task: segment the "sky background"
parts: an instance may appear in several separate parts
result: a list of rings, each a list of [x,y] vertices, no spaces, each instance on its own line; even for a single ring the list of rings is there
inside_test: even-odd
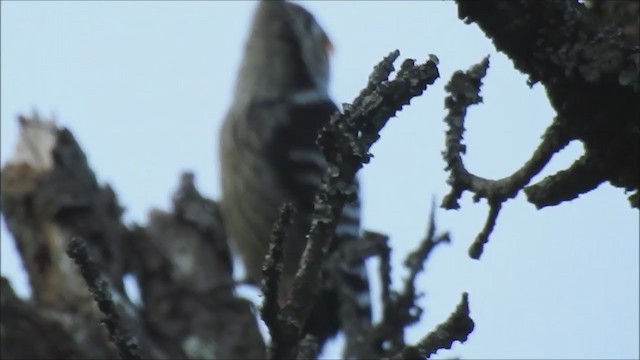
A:
[[[182,170],[194,171],[198,188],[208,197],[219,198],[217,134],[230,98],[254,4],[249,2],[1,2],[1,162],[12,155],[18,133],[16,116],[36,111],[70,129],[82,146],[100,182],[111,184],[126,208],[125,221],[144,223],[150,208],[168,209]],[[639,357],[639,237],[638,210],[631,210],[623,190],[605,184],[569,203],[537,211],[522,194],[506,203],[481,261],[469,259],[467,249],[484,224],[488,209],[485,201],[474,204],[466,193],[458,211],[437,210],[437,228],[451,232],[453,244],[436,249],[416,285],[425,292],[423,321],[408,331],[408,342],[414,342],[448,317],[460,300],[462,292],[469,292],[471,315],[477,326],[466,343],[438,353],[435,358],[551,358],[630,359]],[[465,70],[490,54],[491,65],[482,92],[484,103],[469,110],[466,123],[467,167],[483,177],[498,178],[511,174],[529,158],[554,115],[541,85],[528,89],[525,79],[475,25],[466,25],[459,19],[453,2],[311,2],[301,2],[315,15],[335,44],[331,92],[337,103],[351,102],[364,86],[373,66],[393,49],[401,50],[401,60],[408,57],[424,61],[430,53],[438,56],[441,78],[388,123],[372,150],[375,157],[361,172],[364,228],[391,235],[396,285],[404,274],[399,261],[424,237],[432,196],[439,203],[448,190],[441,152],[444,148],[444,86],[455,70]],[[30,294],[20,261],[2,220],[1,270],[21,296]],[[581,143],[573,143],[555,157],[534,182],[568,166],[584,152]],[[327,357],[338,356],[339,339],[324,352]]]

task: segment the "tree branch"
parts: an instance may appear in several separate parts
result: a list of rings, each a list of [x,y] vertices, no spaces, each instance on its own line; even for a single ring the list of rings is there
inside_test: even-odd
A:
[[[458,201],[465,191],[470,191],[474,193],[474,201],[478,201],[482,198],[486,198],[490,204],[490,209],[486,224],[469,249],[470,256],[475,259],[479,259],[494,227],[503,202],[516,196],[523,187],[548,164],[553,155],[565,147],[571,139],[566,127],[565,122],[557,118],[546,131],[540,144],[531,157],[524,165],[510,176],[497,180],[492,180],[480,177],[467,171],[461,156],[466,152],[466,146],[462,143],[466,113],[469,106],[483,102],[479,92],[483,79],[489,66],[488,56],[465,73],[459,71],[455,73],[445,88],[450,94],[445,101],[445,105],[449,111],[444,121],[449,125],[446,135],[446,148],[442,155],[447,163],[446,169],[451,172],[448,182],[451,186],[451,191],[443,200],[442,207],[448,209],[456,209],[460,207]]]
[[[598,162],[593,157],[586,154],[576,161],[567,169],[546,178],[535,184],[524,189],[528,199],[532,203],[539,209],[547,206],[551,206],[577,198],[581,194],[586,193],[596,188],[606,180],[606,175]]]
[[[282,270],[283,243],[286,236],[287,230],[293,221],[293,216],[294,212],[293,205],[289,203],[284,203],[280,210],[279,218],[274,225],[263,269],[262,293],[264,298],[262,306],[260,310],[262,318],[269,329],[271,336],[271,342],[267,356],[270,359],[277,359],[279,354],[282,353],[281,344],[287,344],[287,337],[292,335],[286,333],[286,329],[281,329],[278,320],[278,316],[280,311],[279,298],[279,283]]]
[[[79,238],[73,238],[69,244],[67,250],[68,255],[73,259],[78,266],[83,277],[91,293],[94,300],[105,317],[101,321],[107,328],[111,340],[118,350],[121,358],[127,360],[133,360],[142,359],[137,340],[133,337],[122,327],[119,316],[112,298],[112,294],[107,282],[101,278],[100,272],[95,263],[90,259],[85,241]]]
[[[435,217],[435,204],[432,205],[427,232],[424,238],[415,250],[408,254],[404,262],[405,267],[409,270],[409,274],[405,280],[401,292],[397,292],[391,289],[390,271],[382,275],[382,312],[383,318],[373,329],[370,335],[370,341],[376,352],[377,357],[388,357],[400,351],[405,347],[404,332],[408,326],[420,320],[423,310],[415,303],[422,294],[416,291],[415,282],[417,276],[423,269],[424,264],[435,247],[451,241],[448,233],[436,234]],[[386,261],[381,261],[381,268],[388,268]]]
[[[461,302],[447,320],[426,336],[414,345],[406,347],[392,358],[395,359],[424,359],[429,357],[441,349],[450,349],[454,341],[465,342],[470,334],[473,330],[475,325],[469,314],[468,293],[463,293]]]
[[[344,206],[355,194],[352,185],[356,173],[370,158],[368,150],[379,137],[378,133],[390,118],[414,97],[419,95],[439,77],[436,62],[431,59],[424,64],[416,65],[412,59],[404,61],[394,80],[387,80],[393,69],[393,63],[399,56],[399,51],[395,50],[375,67],[366,87],[354,101],[352,105],[344,104],[344,114],[336,114],[327,126],[321,130],[318,142],[329,164],[324,176],[323,184],[314,201],[314,212],[305,250],[302,257],[299,269],[295,277],[289,302],[282,310],[280,321],[282,326],[288,333],[295,334],[278,355],[284,357],[296,357],[297,343],[303,335],[303,328],[314,300],[318,293],[317,284],[320,278],[321,265],[324,259],[337,223],[337,219]]]
[[[638,75],[640,71],[637,16],[629,13],[633,30],[629,32],[626,24],[605,19],[578,2],[559,0],[551,0],[539,3],[526,0],[499,1],[477,1],[458,0],[459,17],[468,23],[475,22],[493,42],[497,49],[505,53],[519,70],[529,75],[529,84],[540,82],[544,85],[552,106],[559,114],[550,128],[558,125],[562,127],[563,137],[580,140],[584,143],[590,169],[596,169],[589,181],[608,181],[613,185],[637,192],[640,186],[640,125],[640,104],[637,100],[640,87]],[[595,188],[597,184],[584,184],[583,171],[574,168],[562,174],[564,187],[548,188],[549,182],[543,188],[566,194],[554,193],[546,203],[538,187],[533,198],[539,208],[575,198],[580,192]]]
[[[98,185],[95,174],[89,167],[83,152],[69,130],[58,128],[54,122],[42,120],[35,113],[31,118],[20,117],[21,132],[16,152],[3,167],[1,192],[2,214],[15,240],[26,268],[33,291],[34,315],[22,319],[45,319],[69,334],[68,348],[77,348],[84,358],[116,358],[117,353],[99,322],[102,315],[87,290],[87,286],[74,263],[64,252],[70,238],[79,237],[87,240],[86,249],[96,268],[109,283],[109,289],[97,289],[98,293],[106,298],[110,295],[119,316],[118,324],[138,340],[144,356],[156,359],[177,358],[264,358],[264,343],[249,301],[236,296],[232,277],[231,258],[216,203],[201,196],[193,184],[193,174],[184,174],[173,200],[174,212],[151,211],[148,227],[125,227],[119,219],[123,211],[110,187]],[[140,286],[143,305],[139,307],[130,302],[122,287],[124,273],[134,274]],[[33,341],[48,341],[41,332],[19,333],[27,327],[15,327],[6,336],[31,336]]]

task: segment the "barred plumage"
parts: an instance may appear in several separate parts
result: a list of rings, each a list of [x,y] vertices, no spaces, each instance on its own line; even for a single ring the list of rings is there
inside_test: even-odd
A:
[[[292,202],[298,210],[284,244],[284,258],[281,288],[286,295],[296,271],[305,245],[305,236],[309,228],[314,198],[327,164],[316,144],[318,131],[338,109],[328,95],[330,41],[311,14],[298,5],[284,2],[262,1],[258,5],[238,78],[233,102],[222,127],[220,141],[222,196],[222,215],[233,246],[243,260],[248,280],[258,284],[262,277],[261,271],[267,249],[272,227],[278,216],[278,209],[285,202]],[[346,206],[336,230],[336,241],[360,236],[360,202],[354,201]],[[364,264],[360,263],[348,266],[346,276],[352,292],[357,292],[364,312],[369,312],[368,284]],[[336,303],[336,292],[324,294],[334,298],[321,300],[326,304]],[[327,322],[326,315],[318,318],[309,322]],[[334,305],[332,316],[338,322],[337,311]],[[325,329],[317,331],[332,333],[337,329]]]

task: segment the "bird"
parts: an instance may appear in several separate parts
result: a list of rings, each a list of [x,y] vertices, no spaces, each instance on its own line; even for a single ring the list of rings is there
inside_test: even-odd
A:
[[[221,185],[222,189],[221,210],[223,221],[232,249],[241,257],[248,283],[261,284],[263,263],[268,249],[271,231],[283,203],[292,203],[296,211],[283,244],[283,259],[279,301],[285,302],[306,244],[305,236],[309,230],[315,194],[321,185],[323,175],[328,165],[316,142],[319,131],[339,109],[329,96],[330,62],[333,46],[328,36],[311,13],[298,4],[284,1],[260,1],[255,11],[237,78],[231,103],[220,130],[219,148]],[[309,333],[316,335],[322,342],[336,333],[340,327],[338,289],[332,289],[328,285],[323,288],[308,322]],[[330,251],[338,246],[342,240],[360,238],[360,202],[357,198],[346,204],[338,223]],[[369,287],[364,261],[360,260],[350,265],[347,274],[349,289],[358,298],[359,310],[365,317],[370,315]],[[359,185],[354,178],[354,187]]]

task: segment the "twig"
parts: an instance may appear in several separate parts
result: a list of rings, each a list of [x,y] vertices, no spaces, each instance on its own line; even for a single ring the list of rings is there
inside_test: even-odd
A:
[[[381,284],[381,301],[383,309],[391,305],[391,273],[392,269],[391,264],[391,249],[388,244],[389,238],[387,235],[369,231],[364,231],[363,238],[369,242],[376,242],[380,243],[379,254],[380,263],[379,268],[379,273]]]
[[[584,191],[588,191],[598,186],[600,180],[636,193],[630,197],[632,207],[638,205],[637,192],[640,186],[640,133],[637,120],[640,116],[640,104],[637,100],[640,83],[638,75],[638,48],[637,26],[631,26],[631,33],[617,21],[603,19],[601,14],[576,1],[552,0],[543,2],[511,1],[480,2],[467,0],[457,0],[458,16],[467,23],[475,23],[492,41],[496,48],[510,58],[515,68],[529,76],[529,85],[541,82],[552,106],[561,120],[564,134],[583,142],[590,167],[595,172],[587,174],[586,167],[579,170],[573,166],[558,179],[553,179],[534,190],[536,194],[530,198],[538,208],[573,199]],[[553,192],[546,203],[543,188]],[[575,165],[579,168],[581,159]]]
[[[444,243],[450,243],[450,237],[448,232],[436,236],[435,215],[435,199],[432,203],[427,232],[425,237],[417,249],[410,253],[405,260],[404,264],[409,270],[409,275],[405,282],[405,288],[412,287],[418,273],[423,270],[423,266],[434,248],[438,245]]]
[[[470,191],[474,193],[474,201],[478,201],[482,198],[487,198],[490,206],[490,211],[485,226],[470,248],[469,253],[472,258],[477,259],[481,256],[484,245],[488,242],[491,233],[495,225],[502,203],[516,196],[523,187],[548,164],[554,154],[561,150],[570,142],[571,138],[562,119],[558,117],[546,131],[542,141],[529,160],[519,169],[510,176],[497,180],[486,179],[470,173],[465,167],[461,156],[466,152],[466,147],[462,142],[464,130],[464,124],[467,108],[472,105],[482,102],[482,98],[479,94],[482,81],[489,66],[488,56],[479,63],[466,72],[456,72],[445,88],[450,94],[445,101],[446,107],[450,110],[444,121],[449,125],[446,135],[446,148],[442,155],[447,163],[446,169],[451,171],[448,182],[451,187],[450,193],[443,198],[442,207],[448,209],[456,209],[460,207],[458,201],[465,191]]]
[[[71,240],[67,248],[67,253],[76,263],[99,309],[105,316],[102,322],[107,328],[112,342],[117,348],[122,359],[131,360],[142,359],[137,340],[124,329],[120,323],[120,318],[117,312],[116,307],[112,299],[112,295],[107,283],[101,276],[96,264],[90,259],[84,239],[76,237]]]
[[[489,236],[492,232],[496,222],[502,206],[502,202],[491,199],[489,202],[489,213],[487,219],[483,228],[481,232],[479,233],[469,249],[469,256],[474,259],[479,259],[483,251],[485,244],[489,241]]]
[[[264,320],[271,333],[271,343],[269,350],[268,358],[273,359],[279,358],[280,348],[284,341],[283,336],[278,319],[280,308],[278,301],[279,295],[279,282],[282,271],[283,243],[289,227],[292,223],[292,219],[294,210],[292,203],[284,203],[281,208],[278,219],[274,225],[272,232],[268,250],[263,268],[263,274],[262,291],[264,298],[262,306],[260,309],[262,319]]]
[[[425,237],[416,249],[408,255],[404,262],[404,264],[410,272],[404,282],[402,291],[399,293],[391,290],[391,279],[385,280],[390,274],[390,268],[388,273],[383,274],[383,297],[382,306],[383,318],[372,331],[371,342],[381,355],[388,356],[397,352],[405,347],[404,336],[404,330],[408,326],[419,321],[423,311],[415,302],[422,295],[416,291],[415,282],[416,277],[423,269],[424,264],[432,251],[437,245],[450,242],[450,238],[448,233],[436,235],[435,216],[435,204],[432,204],[428,227]],[[381,267],[385,264],[383,260]]]
[[[343,114],[335,114],[328,125],[320,131],[318,142],[328,162],[328,168],[324,175],[323,184],[315,199],[312,221],[301,263],[295,278],[288,304],[284,307],[281,324],[295,334],[294,339],[299,339],[314,300],[317,296],[321,265],[325,257],[340,214],[346,202],[355,195],[355,189],[352,184],[356,173],[370,158],[368,151],[371,146],[379,137],[378,133],[390,118],[414,97],[419,95],[439,77],[436,63],[431,59],[422,64],[416,66],[412,60],[405,60],[395,79],[387,82],[389,75],[393,70],[393,63],[399,56],[399,51],[396,50],[383,59],[375,68],[367,86],[354,101],[352,105],[345,105]],[[282,353],[287,357],[295,357],[294,343],[290,346],[289,351]]]
[[[604,171],[592,157],[586,154],[576,161],[567,169],[550,176],[533,185],[527,187],[523,190],[527,196],[529,202],[533,203],[538,209],[548,206],[552,206],[576,198],[581,194],[588,192],[598,187],[602,182],[606,181],[606,175]]]
[[[463,293],[461,302],[445,322],[441,324],[432,332],[419,341],[415,345],[407,346],[394,356],[393,359],[424,359],[435,353],[441,349],[450,349],[454,341],[465,342],[472,331],[474,327],[474,323],[469,314],[468,293]]]

